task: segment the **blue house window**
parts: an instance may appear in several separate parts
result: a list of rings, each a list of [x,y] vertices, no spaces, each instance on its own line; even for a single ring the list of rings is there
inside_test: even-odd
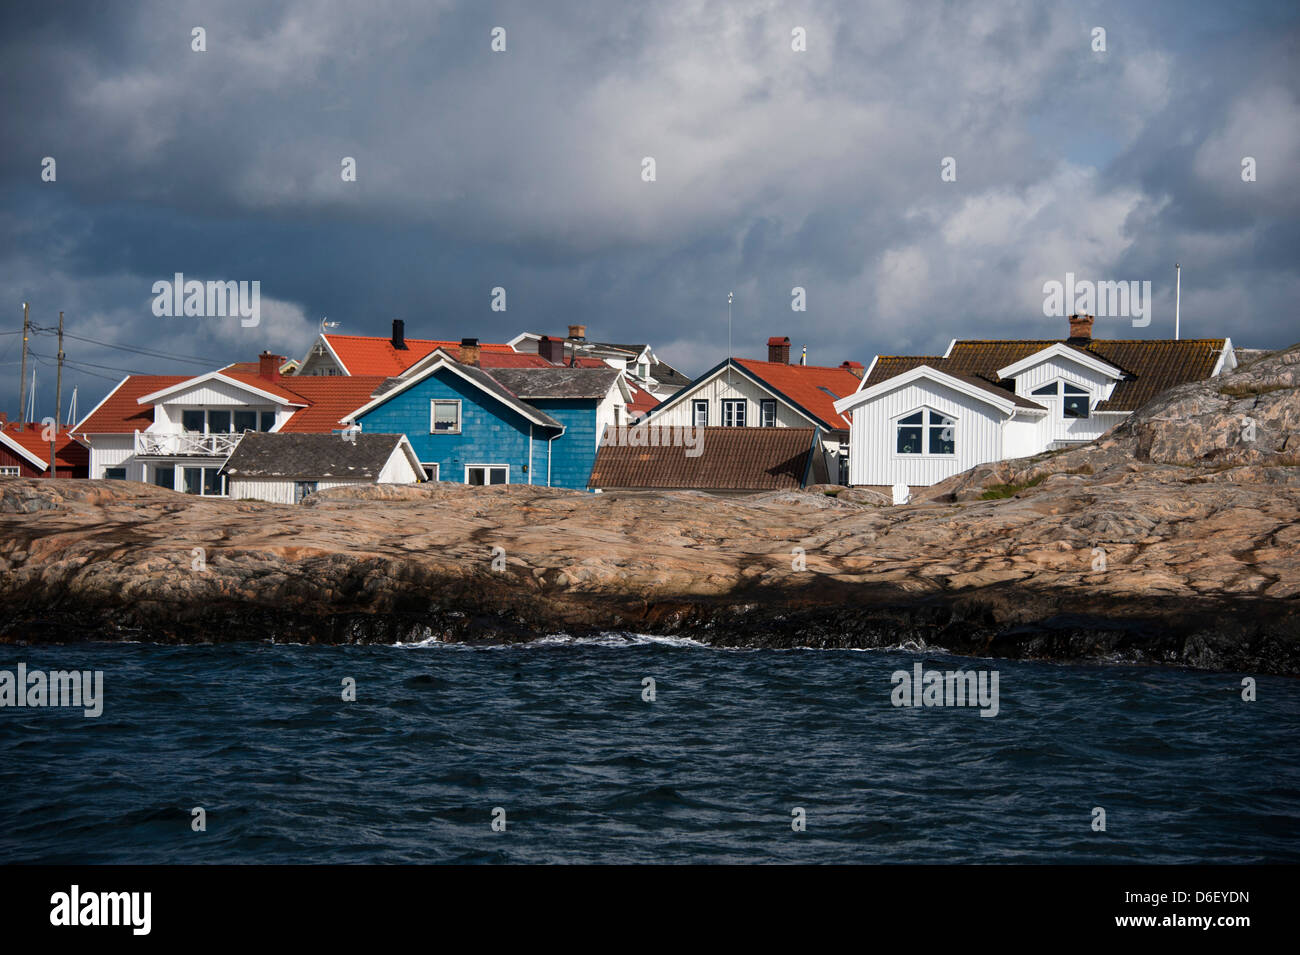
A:
[[[704,427],[708,425],[708,400],[699,399],[692,402],[693,412],[693,425],[697,427]]]
[[[465,483],[473,486],[496,485],[509,483],[509,466],[500,465],[467,465],[465,469],[466,476]]]
[[[761,427],[775,427],[777,423],[777,409],[775,399],[762,399],[760,407],[761,411]]]
[[[452,400],[435,399],[431,401],[431,414],[430,433],[457,434],[461,432],[461,403],[459,399]]]

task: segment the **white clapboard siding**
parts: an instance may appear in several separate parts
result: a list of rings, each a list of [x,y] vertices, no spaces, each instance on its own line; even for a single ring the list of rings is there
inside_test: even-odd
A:
[[[1063,358],[1054,356],[1020,373],[1016,378],[1015,385],[1017,393],[1049,409],[1049,414],[1038,422],[1034,453],[1047,449],[1055,441],[1088,441],[1098,437],[1121,419],[1111,416],[1092,415],[1088,418],[1064,418],[1062,412],[1062,399],[1032,395],[1033,390],[1056,379],[1069,382],[1089,391],[1091,408],[1109,397],[1114,387],[1114,380],[1095,370]]]
[[[90,441],[89,478],[94,479],[103,479],[105,468],[126,466],[128,480],[143,481],[143,469],[141,463],[132,459],[134,452],[134,435],[117,435],[99,434],[93,436]]]
[[[1002,425],[1007,416],[996,407],[974,399],[949,387],[919,378],[854,409],[850,443],[850,485],[890,485],[902,483],[912,486],[928,486],[980,463],[998,460],[1002,455]],[[897,453],[895,420],[927,407],[956,419],[954,431],[957,452],[952,455],[913,455]]]
[[[708,426],[723,425],[722,399],[742,398],[746,400],[746,426],[760,425],[761,401],[776,397],[735,369],[731,369],[731,383],[727,381],[726,369],[714,377],[674,396],[672,406],[654,413],[647,422],[655,426],[693,426],[693,405],[695,400],[708,400]],[[818,424],[800,414],[780,399],[776,399],[776,426],[809,428]]]
[[[291,504],[295,503],[295,487],[298,479],[267,478],[231,478],[229,482],[228,495],[232,500],[253,499],[274,503]],[[317,489],[369,484],[369,481],[350,479],[322,479],[317,482]]]
[[[258,397],[247,389],[234,386],[215,379],[211,379],[195,386],[166,396],[163,402],[166,406],[181,407],[238,407],[242,408],[263,407],[268,411],[276,405],[275,401]],[[268,387],[272,387],[268,381]]]

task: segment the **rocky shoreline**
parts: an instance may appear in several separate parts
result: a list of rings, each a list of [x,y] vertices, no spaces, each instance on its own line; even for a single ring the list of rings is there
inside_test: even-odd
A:
[[[190,497],[176,492],[118,482],[8,479],[0,483],[0,642],[30,644],[115,639],[178,643],[260,640],[312,643],[529,640],[548,634],[620,631],[680,635],[727,647],[931,647],[974,656],[1160,664],[1257,673],[1300,675],[1300,348],[1260,358],[1236,374],[1171,391],[1092,446],[978,468],[928,490],[917,504],[889,508],[869,491],[823,488],[729,499],[688,492],[588,494],[531,487],[393,486],[323,491],[297,507]],[[1243,440],[1242,419],[1253,421],[1250,440]]]

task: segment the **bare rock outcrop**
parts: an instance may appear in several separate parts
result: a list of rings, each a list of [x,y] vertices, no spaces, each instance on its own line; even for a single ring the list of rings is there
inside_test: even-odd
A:
[[[1297,348],[1253,363],[1238,374],[1171,391],[1092,446],[978,468],[935,488],[930,500],[893,508],[880,492],[818,489],[733,497],[684,492],[587,493],[521,486],[475,488],[453,485],[347,488],[319,492],[298,506],[206,499],[123,482],[7,480],[0,482],[0,640],[33,642],[123,638],[178,642],[266,639],[307,642],[528,640],[552,632],[628,631],[687,635],[719,646],[938,647],[972,655],[1160,663],[1300,675],[1300,481],[1296,481]],[[1241,441],[1241,418],[1255,420],[1254,442]]]

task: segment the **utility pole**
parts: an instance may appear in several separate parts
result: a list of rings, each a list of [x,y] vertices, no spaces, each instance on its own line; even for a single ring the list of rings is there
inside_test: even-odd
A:
[[[58,364],[56,390],[56,432],[62,425],[61,413],[62,375],[64,358],[63,335],[64,314],[61,310],[59,314],[58,337],[58,351],[57,356]]]
[[[23,302],[22,357],[20,375],[20,385],[19,428],[23,426],[26,409],[26,370],[29,330],[29,309],[28,302]]]

